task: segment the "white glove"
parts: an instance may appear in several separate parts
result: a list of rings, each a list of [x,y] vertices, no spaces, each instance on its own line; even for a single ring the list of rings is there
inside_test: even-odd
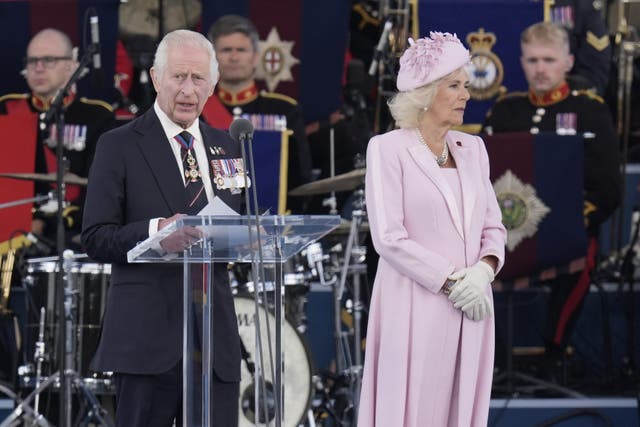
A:
[[[462,310],[468,318],[475,321],[479,321],[493,314],[493,309],[491,301],[486,294],[486,289],[494,279],[494,271],[488,264],[482,261],[478,261],[477,263],[470,267],[462,269],[449,276],[449,279],[458,281],[452,287],[448,298],[454,303],[454,307]]]
[[[484,294],[481,301],[474,304],[470,304],[469,308],[461,308],[467,318],[474,321],[480,321],[484,319],[484,318],[493,314],[492,304],[490,299]]]

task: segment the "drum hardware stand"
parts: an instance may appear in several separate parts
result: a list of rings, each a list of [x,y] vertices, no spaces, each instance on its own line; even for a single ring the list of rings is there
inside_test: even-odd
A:
[[[0,386],[0,390],[16,402],[17,406],[15,411],[3,422],[2,426],[9,425],[17,425],[22,421],[30,421],[30,425],[48,427],[52,426],[40,412],[39,414],[39,402],[41,381],[42,363],[48,360],[48,355],[45,350],[44,331],[46,310],[43,306],[40,311],[39,330],[38,340],[35,344],[34,359],[37,362],[35,390],[25,400],[21,400],[18,396]],[[31,365],[18,368],[26,373],[32,372],[34,366]],[[32,409],[28,404],[34,398],[34,404]],[[19,420],[23,417],[29,417],[25,420]]]
[[[506,371],[494,378],[494,390],[500,387],[495,384],[504,379],[506,382],[505,390],[509,396],[515,396],[519,394],[518,388],[513,381],[517,379],[529,383],[533,389],[538,388],[552,390],[566,396],[577,398],[585,398],[586,396],[576,391],[548,381],[543,380],[521,372],[515,371],[513,365],[513,347],[514,325],[514,303],[515,283],[512,281],[504,281],[503,288],[506,294],[507,300],[507,322],[506,341],[505,345],[506,349]]]
[[[35,386],[36,390],[41,384],[42,372],[42,363],[48,360],[48,355],[45,350],[44,332],[46,311],[44,307],[41,307],[40,311],[40,315],[38,339],[35,344],[34,359],[36,362],[36,379]],[[39,400],[40,396],[38,392],[35,397],[34,404],[34,411],[37,415],[39,411]]]
[[[631,234],[629,243],[621,261],[619,269],[620,275],[618,282],[618,287],[619,291],[623,291],[625,283],[629,285],[628,295],[623,300],[623,306],[626,299],[628,302],[625,312],[628,328],[628,345],[627,350],[628,356],[628,365],[626,370],[633,379],[637,374],[636,346],[635,309],[635,284],[634,275],[636,266],[634,262],[637,256],[637,245],[640,234],[640,213],[636,207],[632,215]],[[611,354],[611,343],[610,340],[604,343],[609,345],[607,354],[609,363]],[[603,297],[603,305],[606,300],[604,300],[604,291],[601,290]],[[609,333],[610,329],[606,328],[604,333]]]
[[[332,124],[330,130],[330,138],[329,143],[330,153],[329,157],[330,161],[330,176],[331,178],[335,177],[335,130]],[[326,198],[322,200],[322,206],[327,206],[330,208],[329,212],[331,215],[335,215],[338,213],[337,208],[337,204],[336,195],[335,191],[331,191],[330,197]]]
[[[338,286],[334,288],[334,315],[336,347],[336,366],[338,375],[344,372],[349,379],[349,383],[351,388],[352,400],[347,406],[346,413],[353,408],[353,424],[357,424],[357,414],[362,371],[361,324],[363,305],[360,294],[361,282],[361,275],[366,273],[366,268],[362,264],[367,249],[359,244],[359,233],[361,225],[366,214],[364,207],[364,189],[359,189],[354,192],[355,197],[350,232],[348,237],[342,269]],[[341,323],[341,303],[344,292],[348,273],[353,279],[352,285],[353,301],[351,306],[353,318],[353,360],[351,356],[350,347],[346,339],[347,333],[342,332]]]
[[[76,68],[63,88],[59,90],[51,102],[48,110],[40,116],[39,127],[44,128],[51,123],[56,123],[56,134],[55,138],[56,144],[55,150],[57,165],[56,173],[57,195],[57,209],[56,245],[58,257],[58,269],[56,277],[57,292],[56,299],[58,306],[58,318],[60,322],[67,317],[66,302],[64,284],[64,276],[65,260],[63,254],[65,247],[65,225],[63,215],[63,207],[65,200],[65,188],[64,176],[66,160],[64,156],[65,112],[63,105],[64,98],[69,95],[72,87],[85,74],[85,69],[91,63],[94,54],[99,54],[99,43],[89,43],[86,48]],[[73,354],[69,355],[65,353],[74,349],[68,349],[66,333],[67,327],[59,326],[60,353],[59,358],[60,394],[60,427],[71,427],[71,377],[67,378],[66,360],[72,359]],[[74,371],[69,372],[74,375],[74,382],[78,383],[78,376]]]
[[[65,285],[63,310],[64,314],[64,324],[60,327],[65,329],[66,340],[61,345],[61,352],[65,358],[64,365],[67,369],[62,375],[60,370],[48,377],[44,382],[40,383],[41,377],[41,363],[48,359],[44,342],[44,330],[45,308],[41,308],[38,343],[36,342],[35,358],[37,362],[36,375],[36,386],[33,392],[21,402],[0,427],[6,427],[11,426],[13,421],[25,414],[35,414],[39,425],[50,426],[38,412],[39,398],[40,393],[52,384],[59,385],[61,390],[60,399],[65,401],[66,418],[70,424],[72,415],[71,406],[71,387],[80,392],[89,406],[81,425],[87,426],[90,420],[96,422],[101,426],[112,427],[114,424],[107,412],[101,407],[97,398],[85,385],[82,378],[75,370],[75,358],[77,341],[75,332],[77,328],[75,320],[77,307],[77,293],[72,284],[71,272],[74,255],[72,250],[65,250],[63,255],[64,263],[63,281]],[[62,384],[65,380],[69,381],[68,394],[64,396]],[[26,410],[28,403],[34,398],[34,410]],[[44,420],[45,424],[41,423],[40,419]]]
[[[14,411],[0,424],[0,427],[11,427],[20,425],[22,417],[27,416],[31,417],[33,421],[32,425],[43,427],[53,427],[41,414],[37,414],[29,405],[30,401],[49,385],[58,379],[52,376],[47,379],[39,388],[37,388],[23,400],[19,400],[21,399],[9,389],[0,384],[0,391],[12,399],[18,404]]]

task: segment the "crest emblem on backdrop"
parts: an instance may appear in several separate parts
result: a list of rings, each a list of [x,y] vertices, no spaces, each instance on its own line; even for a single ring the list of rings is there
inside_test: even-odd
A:
[[[494,182],[494,189],[503,218],[503,223],[507,230],[507,247],[509,251],[513,251],[520,243],[523,239],[534,236],[537,233],[539,224],[550,211],[550,208],[545,205],[537,196],[535,188],[532,185],[523,183],[511,170],[506,170],[504,174]]]
[[[292,55],[293,41],[282,41],[276,28],[273,26],[268,36],[265,41],[259,40],[260,61],[256,70],[256,78],[265,81],[269,91],[273,92],[281,81],[293,81],[293,77],[291,71],[291,67],[299,63],[299,60]]]
[[[468,72],[470,81],[469,90],[472,99],[481,100],[485,100],[493,97],[503,90],[502,84],[504,77],[504,68],[502,63],[498,56],[490,50],[496,42],[496,37],[494,33],[486,33],[482,27],[476,32],[472,32],[467,35],[466,40],[471,49],[471,60],[467,70]]]

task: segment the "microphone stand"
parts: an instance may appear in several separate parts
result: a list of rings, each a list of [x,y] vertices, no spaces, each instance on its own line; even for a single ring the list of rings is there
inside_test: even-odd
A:
[[[68,349],[67,342],[68,338],[64,327],[65,311],[65,290],[63,285],[64,271],[64,261],[63,254],[65,247],[65,233],[63,213],[63,204],[65,197],[65,184],[63,178],[65,170],[64,147],[64,130],[65,122],[64,117],[63,100],[68,94],[71,88],[81,77],[85,67],[90,64],[93,54],[98,51],[98,45],[90,44],[85,51],[79,62],[78,66],[64,87],[57,93],[43,119],[44,124],[56,123],[56,153],[57,165],[56,176],[58,209],[56,217],[57,231],[56,247],[58,258],[58,263],[56,275],[56,302],[58,309],[58,338],[60,343],[58,356],[60,388],[60,413],[59,426],[70,427],[72,422],[71,405],[71,383],[67,376],[66,361]]]
[[[330,130],[329,150],[330,152],[329,156],[330,160],[330,176],[332,179],[335,175],[335,130],[333,125],[331,125]],[[338,213],[337,210],[336,194],[335,191],[331,191],[330,196],[322,201],[322,205],[330,207],[330,214],[334,215]]]
[[[266,326],[268,339],[269,365],[272,380],[275,384],[275,390],[274,415],[275,427],[281,427],[282,423],[283,393],[282,388],[280,334],[282,311],[281,306],[282,300],[281,291],[282,282],[281,278],[282,268],[281,264],[276,263],[276,274],[274,290],[274,313],[276,321],[276,353],[275,368],[271,338],[271,331],[269,317],[266,312],[268,299],[262,249],[260,217],[257,196],[257,186],[254,166],[253,147],[253,132],[243,132],[238,136],[245,170],[244,180],[245,190],[245,201],[247,209],[249,240],[251,248],[255,248],[253,237],[251,217],[251,199],[253,200],[258,256],[256,261],[254,250],[251,250],[251,261],[254,290],[256,353],[258,369],[253,372],[255,404],[254,410],[256,425],[260,417],[260,408],[264,411],[264,421],[269,424],[269,413],[266,383],[264,373],[264,364],[260,315],[259,314],[260,307],[258,295],[260,283],[262,283]],[[250,173],[253,178],[250,191],[246,173]],[[258,407],[261,402],[264,408]],[[251,170],[246,170],[248,165]],[[258,399],[261,394],[263,399]]]
[[[53,193],[50,193],[46,195],[40,195],[29,198],[20,199],[10,202],[0,203],[0,209],[8,208],[24,204],[31,203],[37,203],[41,202],[50,201],[54,199]]]

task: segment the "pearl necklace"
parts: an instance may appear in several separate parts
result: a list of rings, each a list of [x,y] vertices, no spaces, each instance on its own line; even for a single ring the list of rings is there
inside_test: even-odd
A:
[[[443,150],[440,155],[436,155],[426,142],[422,136],[420,130],[416,129],[416,134],[418,139],[420,143],[427,147],[431,153],[434,157],[439,167],[443,167],[447,162],[449,153],[448,148],[446,141],[445,140]]]

